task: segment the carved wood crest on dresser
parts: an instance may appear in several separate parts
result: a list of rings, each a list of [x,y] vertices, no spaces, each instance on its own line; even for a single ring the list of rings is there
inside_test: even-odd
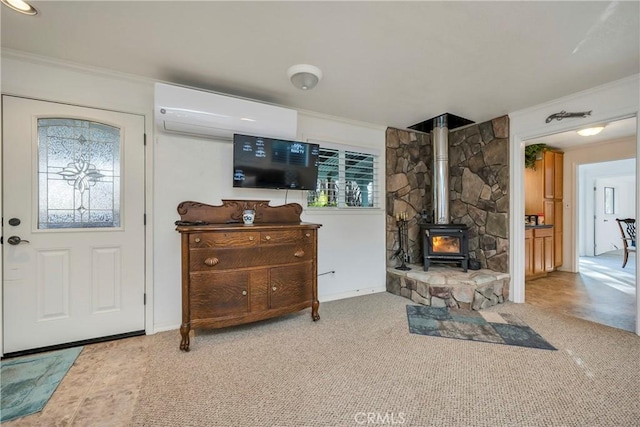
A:
[[[223,200],[221,207],[190,201],[179,203],[178,210],[181,218],[176,229],[181,235],[182,261],[182,317],[180,350],[189,351],[191,329],[206,328],[219,328],[257,321],[292,313],[310,307],[313,321],[319,320],[319,305],[317,289],[317,231],[322,225],[301,222],[302,205],[294,203],[271,207],[267,200]],[[242,216],[244,209],[255,210],[254,225],[243,225]]]

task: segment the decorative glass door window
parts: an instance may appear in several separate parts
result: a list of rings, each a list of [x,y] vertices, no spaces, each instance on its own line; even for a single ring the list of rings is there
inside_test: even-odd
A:
[[[39,118],[38,123],[38,183],[39,229],[120,227],[120,165],[121,133],[119,128],[96,122],[65,118]]]

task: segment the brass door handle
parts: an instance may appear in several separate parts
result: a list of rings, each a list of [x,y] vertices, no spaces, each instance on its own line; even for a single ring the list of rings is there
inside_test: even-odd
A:
[[[249,236],[249,240],[252,241],[254,240],[254,236]]]
[[[305,253],[303,250],[298,250],[300,251],[296,251],[294,254],[295,257],[302,257],[306,254]]]
[[[247,295],[247,291],[245,290],[243,290],[242,293],[243,296],[246,296]]]
[[[272,291],[276,291],[277,289],[278,288],[274,286],[273,288],[272,286]]]
[[[201,241],[202,240],[198,237],[197,236],[194,240],[195,243],[200,243]]]
[[[267,241],[271,239],[271,236],[267,235],[265,238]]]
[[[208,258],[204,260],[204,264],[208,265],[209,266],[214,266],[218,264],[220,260],[214,257],[212,258]]]

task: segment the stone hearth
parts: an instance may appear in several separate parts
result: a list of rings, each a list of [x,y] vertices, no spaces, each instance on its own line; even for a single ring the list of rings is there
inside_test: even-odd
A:
[[[412,269],[408,271],[403,271],[392,268],[387,268],[387,292],[406,297],[419,304],[436,307],[446,307],[478,310],[493,306],[508,300],[510,276],[509,274],[485,269],[464,272],[454,267],[435,265],[425,272],[420,265],[411,265]]]

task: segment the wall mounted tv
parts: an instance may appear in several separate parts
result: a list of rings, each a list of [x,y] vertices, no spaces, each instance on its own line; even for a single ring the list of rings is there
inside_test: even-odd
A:
[[[317,184],[319,149],[319,145],[310,143],[244,135],[234,133],[233,178],[233,187],[309,190],[315,190]]]

